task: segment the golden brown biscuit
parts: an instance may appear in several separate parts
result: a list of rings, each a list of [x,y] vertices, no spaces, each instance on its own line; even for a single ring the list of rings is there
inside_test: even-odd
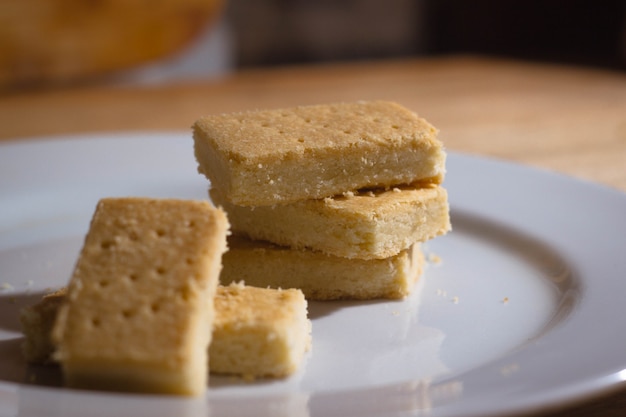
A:
[[[426,183],[441,183],[445,172],[445,152],[434,127],[411,111],[393,102],[374,101],[298,107],[287,109],[207,116],[197,120],[194,126],[194,148],[200,171],[234,204],[246,206],[258,206],[292,202],[312,198],[323,198],[366,187],[382,187],[419,182]]]
[[[214,315],[213,299],[218,282],[222,253],[226,250],[227,220],[224,212],[203,201],[161,200],[138,198],[109,198],[99,202],[70,282],[66,302],[61,306],[52,334],[53,342],[57,347],[56,357],[61,363],[67,385],[76,387],[143,392],[197,395],[205,391],[207,380],[207,352]]]
[[[304,200],[289,204],[271,206],[251,207],[236,206],[228,202],[218,189],[210,189],[210,195],[215,204],[222,206],[228,215],[233,231],[255,240],[266,240],[276,244],[301,249],[313,249],[330,255],[354,259],[381,259],[390,257],[418,242],[424,242],[447,232],[451,229],[446,189],[433,185],[423,187],[401,186],[386,190],[376,190],[346,193],[341,196],[316,200]]]
[[[281,377],[289,375],[297,370],[311,344],[311,324],[307,317],[307,303],[302,292],[298,289],[279,289],[257,288],[238,283],[232,283],[227,286],[220,286],[215,299],[215,304],[217,312],[212,342],[209,349],[211,372],[241,375],[245,377]]]
[[[260,241],[253,241],[237,236],[230,236],[229,241],[229,250],[224,256],[223,261],[224,267],[219,281],[225,286],[232,282],[243,281],[249,286],[279,288],[299,288],[308,300],[367,299],[398,299],[409,296],[422,272],[423,266],[423,254],[417,244],[395,256],[389,258],[368,260],[352,259],[326,255],[318,251],[291,249]]]
[[[57,314],[58,310],[65,301],[67,288],[64,287],[54,292],[44,295],[41,301],[31,306],[27,306],[20,311],[20,321],[25,338],[22,347],[24,358],[30,363],[47,363],[52,362],[51,354],[54,350],[54,346],[51,339],[51,334]]]

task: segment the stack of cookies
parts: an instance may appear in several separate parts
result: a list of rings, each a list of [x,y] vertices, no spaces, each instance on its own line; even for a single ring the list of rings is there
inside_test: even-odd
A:
[[[211,182],[210,197],[227,212],[233,233],[229,241],[229,251],[224,254],[220,283],[244,280],[248,285],[301,289],[307,298],[319,300],[348,299],[401,298],[409,294],[421,273],[423,261],[420,244],[450,230],[449,210],[446,191],[441,185],[445,172],[445,152],[433,126],[404,107],[392,102],[375,101],[299,107],[289,109],[260,111],[202,117],[194,125],[194,147],[199,169]]]

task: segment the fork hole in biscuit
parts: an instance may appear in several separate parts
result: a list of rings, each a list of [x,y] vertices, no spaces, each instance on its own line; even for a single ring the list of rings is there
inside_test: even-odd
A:
[[[132,317],[132,311],[128,309],[123,309],[121,313],[123,318],[128,319]]]
[[[195,222],[192,220],[190,220],[186,222],[186,226],[189,228],[191,228],[195,227]]]
[[[299,138],[296,140],[300,143],[304,143],[305,142],[304,138]]]
[[[150,305],[150,311],[153,313],[158,313],[161,307],[159,303],[157,302],[155,302]]]
[[[192,258],[188,257],[186,258],[185,259],[185,263],[188,265],[192,265],[194,264],[194,260]]]
[[[353,132],[350,130],[344,130],[343,132],[346,134],[350,134]]]
[[[99,283],[98,283],[101,288],[104,288],[108,286],[110,282],[107,280],[100,280]]]
[[[165,274],[166,270],[167,269],[161,266],[157,267],[156,270],[157,274],[161,275]]]
[[[108,249],[112,247],[115,243],[115,242],[110,240],[106,240],[101,242],[100,247],[103,249]]]
[[[96,327],[100,327],[101,323],[100,319],[97,317],[95,317],[91,319],[91,323],[93,327],[98,328]]]
[[[392,125],[392,127],[391,125],[392,129],[399,129],[399,126],[397,125]]]
[[[186,288],[182,288],[179,292],[179,294],[180,298],[184,301],[188,301],[190,298],[189,290]]]
[[[158,228],[155,232],[157,236],[157,237],[161,237],[165,236],[166,233],[165,230]]]
[[[132,282],[135,282],[136,281],[138,277],[137,274],[136,274],[133,273],[128,275],[128,279]]]

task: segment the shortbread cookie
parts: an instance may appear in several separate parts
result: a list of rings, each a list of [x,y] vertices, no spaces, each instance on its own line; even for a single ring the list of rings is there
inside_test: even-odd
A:
[[[307,316],[307,302],[299,289],[279,289],[257,288],[238,283],[233,283],[225,287],[220,286],[214,303],[217,311],[212,342],[209,351],[211,372],[240,375],[246,377],[281,377],[289,375],[297,370],[311,344],[311,324]]]
[[[258,206],[292,202],[312,198],[323,198],[366,187],[382,187],[419,182],[424,183],[442,183],[445,171],[445,152],[434,127],[411,111],[393,102],[374,101],[298,107],[289,109],[206,116],[197,120],[194,126],[194,148],[200,171],[210,180],[213,187],[220,188],[227,199],[234,204],[246,206]]]
[[[386,190],[376,190],[346,193],[340,196],[316,200],[304,200],[289,204],[257,207],[246,207],[234,205],[228,202],[218,189],[210,189],[210,195],[215,204],[222,206],[228,215],[233,231],[255,240],[266,240],[276,244],[301,249],[313,249],[331,255],[354,259],[381,259],[390,257],[418,242],[424,242],[450,231],[449,209],[446,190],[440,186],[431,185],[423,187],[401,186]]]
[[[52,334],[57,350],[55,355],[61,363],[66,383],[75,387],[143,392],[197,395],[205,391],[207,383],[207,354],[214,314],[213,300],[218,282],[222,253],[226,250],[227,220],[224,212],[203,201],[161,200],[138,198],[102,199],[97,207],[68,288],[67,302],[60,309]]]
[[[51,339],[51,334],[57,315],[58,310],[64,302],[66,298],[66,286],[57,291],[44,295],[41,301],[31,306],[27,306],[20,311],[20,321],[25,338],[22,347],[23,355],[27,362],[43,364],[52,362],[51,354],[54,350],[54,345]]]
[[[326,255],[317,251],[293,249],[274,245],[266,242],[249,240],[238,236],[230,236],[229,241],[229,250],[223,257],[224,267],[219,281],[224,285],[242,280],[248,285],[260,287],[283,288],[300,288],[308,300],[367,299],[397,299],[405,297],[410,294],[421,274],[423,265],[423,256],[417,244],[395,256],[386,259],[358,260]]]
[[[248,377],[280,377],[289,375],[298,369],[311,343],[311,324],[307,316],[307,303],[302,292],[296,289],[281,290],[246,286],[241,283],[234,283],[229,286],[218,286],[215,298],[215,315],[212,339],[209,349],[209,370],[213,372]],[[25,337],[23,352],[25,359],[30,363],[42,364],[55,362],[51,356],[54,349],[50,334],[58,311],[66,296],[66,287],[46,296],[37,304],[22,309],[20,319]]]

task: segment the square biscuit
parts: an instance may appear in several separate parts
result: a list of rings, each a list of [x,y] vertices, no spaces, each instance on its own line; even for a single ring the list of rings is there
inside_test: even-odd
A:
[[[227,199],[234,204],[245,206],[258,206],[288,203],[304,199],[329,197],[347,191],[370,187],[382,187],[419,182],[426,183],[441,183],[445,173],[445,152],[434,127],[411,111],[393,102],[373,101],[297,107],[288,109],[205,116],[196,121],[193,127],[194,147],[199,172],[205,175],[214,187],[219,188]]]
[[[280,289],[258,288],[238,283],[232,283],[227,286],[219,286],[215,301],[217,313],[213,333],[213,338],[209,350],[211,373],[234,374],[248,378],[265,377],[283,377],[294,373],[299,367],[311,344],[311,323],[307,316],[307,302],[302,292],[298,289]]]
[[[277,288],[299,288],[308,300],[342,300],[401,299],[410,294],[422,273],[424,260],[419,243],[389,258],[368,260],[350,259],[327,255],[317,251],[293,249],[261,241],[254,241],[238,236],[229,236],[229,251],[224,255],[223,262],[224,266],[220,278],[221,285],[242,281],[249,286]]]
[[[207,383],[207,352],[214,315],[214,298],[229,226],[225,213],[205,201],[134,198],[106,198],[99,202],[68,287],[66,302],[61,306],[52,333],[53,342],[57,349],[55,356],[62,366],[66,384],[73,387],[109,390],[190,395],[198,395],[205,391]]]
[[[312,249],[330,255],[352,259],[383,259],[393,256],[419,242],[424,242],[451,230],[447,192],[442,186],[431,185],[427,186],[398,186],[388,190],[380,189],[351,192],[338,196],[314,200],[305,200],[282,205],[251,207],[238,206],[228,202],[219,189],[212,188],[209,192],[212,200],[227,212],[233,232],[246,236],[254,240],[265,240],[280,245],[300,249]]]

